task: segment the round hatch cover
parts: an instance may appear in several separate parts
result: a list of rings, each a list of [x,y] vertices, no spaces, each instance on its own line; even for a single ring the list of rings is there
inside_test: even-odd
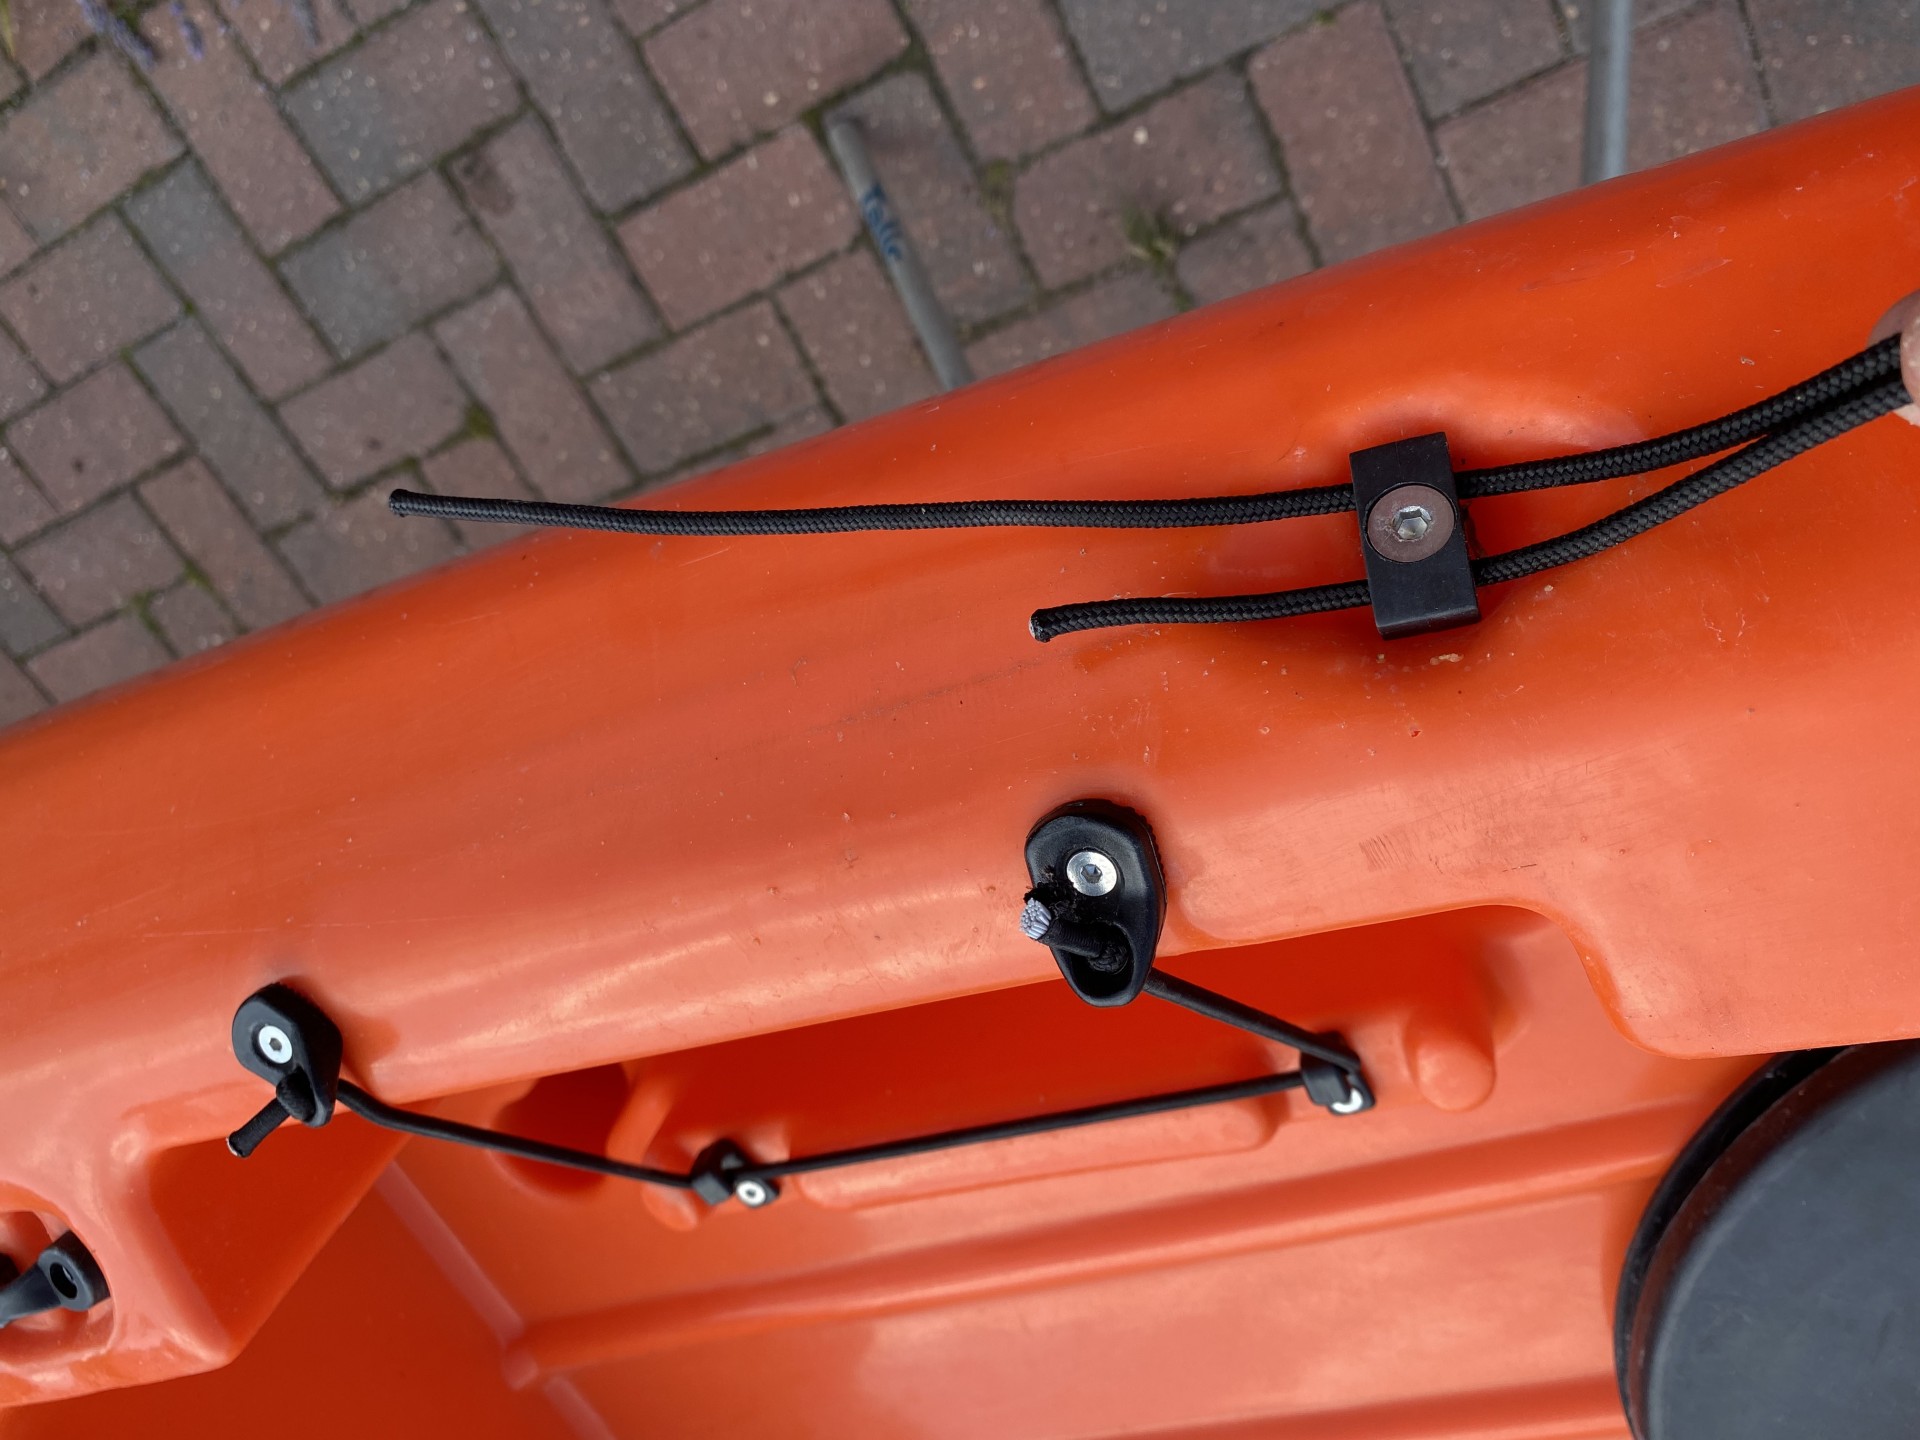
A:
[[[1644,1214],[1624,1271],[1616,1319],[1616,1362],[1629,1419],[1639,1440],[1803,1440],[1817,1436],[1866,1440],[1910,1440],[1920,1433],[1920,1041],[1787,1054],[1762,1069],[1726,1102],[1677,1160]]]

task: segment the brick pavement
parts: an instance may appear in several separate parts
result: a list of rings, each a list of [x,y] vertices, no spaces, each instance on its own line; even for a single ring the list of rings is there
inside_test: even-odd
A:
[[[88,33],[72,0],[13,0],[18,53],[0,66],[0,725],[505,537],[497,528],[393,520],[381,499],[390,486],[576,501],[614,498],[927,396],[934,385],[821,142],[824,116],[856,112],[977,370],[989,375],[1331,262],[1552,194],[1576,183],[1584,82],[1583,18],[1570,0],[315,0],[316,45],[282,0],[184,0],[203,42],[196,60],[164,3],[136,18],[158,61],[144,73]],[[1632,155],[1643,166],[1920,80],[1920,0],[1639,0]]]

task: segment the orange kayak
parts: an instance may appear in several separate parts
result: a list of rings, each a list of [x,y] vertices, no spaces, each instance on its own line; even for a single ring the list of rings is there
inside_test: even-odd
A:
[[[1563,1440],[1628,1434],[1616,1369],[1615,1293],[1653,1191],[1722,1100],[1777,1055],[1919,1037],[1919,655],[1907,582],[1920,523],[1920,430],[1880,419],[1604,556],[1481,592],[1478,624],[1387,642],[1362,610],[1253,624],[1137,626],[1032,640],[1034,608],[1115,595],[1215,595],[1353,580],[1361,571],[1353,515],[1162,532],[1005,530],[693,539],[539,535],[217,652],[0,736],[0,1249],[23,1269],[69,1234],[98,1268],[99,1304],[44,1309],[0,1329],[1,1428],[7,1435],[1195,1437],[1221,1440]],[[1444,430],[1455,466],[1491,466],[1637,441],[1739,409],[1859,350],[1885,307],[1920,282],[1920,91],[1911,91],[1312,275],[698,479],[659,503],[713,509],[972,499],[1198,496],[1343,482],[1352,451]],[[766,1163],[1245,1081],[1293,1064],[1289,1046],[1154,1000],[1087,1006],[1019,925],[1035,824],[1083,799],[1143,818],[1162,868],[1157,959],[1168,974],[1352,1046],[1376,1103],[1343,1115],[1298,1086],[793,1174],[762,1205],[392,1133],[350,1113],[351,1097],[685,1175],[719,1142]],[[235,1008],[277,983],[338,1026],[342,1113],[320,1128],[284,1125],[241,1162],[225,1138],[278,1092],[235,1054]],[[1670,475],[1473,501],[1474,542],[1493,552],[1572,529]]]

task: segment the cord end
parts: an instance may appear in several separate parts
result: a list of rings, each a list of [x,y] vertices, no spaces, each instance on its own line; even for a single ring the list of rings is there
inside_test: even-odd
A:
[[[396,488],[388,495],[388,505],[391,512],[399,517],[422,513],[427,507],[423,502],[429,501],[431,497],[402,488]]]

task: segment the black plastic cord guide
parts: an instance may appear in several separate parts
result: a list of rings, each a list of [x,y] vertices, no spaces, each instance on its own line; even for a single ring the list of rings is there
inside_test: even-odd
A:
[[[0,1306],[0,1329],[21,1318],[60,1309],[78,1312],[89,1310],[109,1297],[109,1289],[100,1268],[87,1248],[69,1232],[47,1245],[24,1272],[18,1271],[11,1260],[0,1254]]]
[[[1144,992],[1300,1051],[1302,1061],[1296,1070],[780,1160],[756,1162],[729,1139],[706,1146],[686,1172],[639,1164],[395,1107],[339,1076],[343,1045],[338,1029],[318,1005],[285,985],[272,984],[245,999],[234,1016],[230,1038],[241,1065],[274,1085],[274,1099],[227,1139],[231,1153],[244,1158],[288,1118],[321,1127],[340,1106],[385,1129],[611,1177],[694,1192],[714,1206],[732,1198],[753,1209],[772,1202],[784,1177],[1302,1089],[1312,1102],[1342,1116],[1361,1112],[1375,1103],[1358,1058],[1339,1036],[1310,1032],[1152,968],[1164,906],[1164,886],[1151,834],[1141,817],[1101,802],[1081,802],[1049,815],[1029,838],[1027,856],[1035,884],[1021,912],[1022,930],[1051,947],[1074,992],[1095,1005],[1121,1004]],[[1098,883],[1073,879],[1075,864],[1099,870]]]
[[[1471,562],[1471,585],[1498,584],[1583,559],[1639,535],[1811,448],[1908,403],[1895,336],[1879,342],[1800,384],[1726,416],[1669,435],[1601,451],[1453,474],[1458,501],[1639,475],[1747,446],[1654,494],[1566,535]],[[1260,523],[1356,510],[1355,486],[1344,484],[1255,494],[1151,500],[984,500],[743,511],[670,511],[391,492],[388,502],[394,514],[663,536],[789,535],[991,527],[1158,529]],[[1122,625],[1266,620],[1374,605],[1383,635],[1415,633],[1382,612],[1374,550],[1362,541],[1374,584],[1361,580],[1284,591],[1227,597],[1122,599],[1044,608],[1032,614],[1030,630],[1042,642],[1076,631]],[[1428,628],[1471,622],[1462,604],[1438,607]],[[1445,580],[1456,590],[1463,575]]]

